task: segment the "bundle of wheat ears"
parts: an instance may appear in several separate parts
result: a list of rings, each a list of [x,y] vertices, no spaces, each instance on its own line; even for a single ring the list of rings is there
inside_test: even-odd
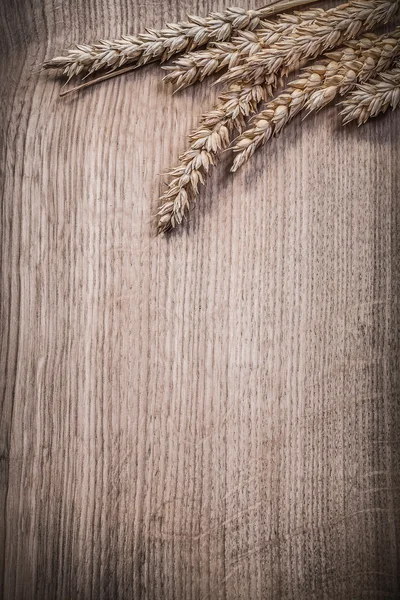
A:
[[[189,15],[186,21],[168,25],[162,30],[147,29],[145,33],[125,36],[117,40],[102,40],[93,44],[79,44],[65,55],[51,59],[44,64],[45,69],[58,69],[67,80],[77,76],[84,76],[86,81],[61,94],[73,92],[155,61],[164,62],[179,54],[173,63],[163,67],[166,72],[165,80],[180,90],[214,73],[223,72],[218,82],[225,85],[214,108],[203,115],[197,129],[190,134],[190,146],[180,157],[178,165],[168,172],[171,180],[161,198],[158,213],[158,229],[160,233],[170,231],[180,224],[196,202],[200,184],[204,184],[211,166],[216,164],[224,151],[231,147],[236,154],[231,170],[236,171],[250,158],[258,147],[280,132],[288,122],[302,111],[308,114],[325,106],[339,96],[345,98],[340,102],[343,125],[355,120],[360,125],[391,107],[396,108],[400,102],[400,26],[389,33],[378,35],[370,31],[388,23],[399,12],[400,0],[355,0],[327,10],[316,7],[294,12],[295,8],[318,0],[277,0],[265,7],[252,10],[233,8],[204,17]],[[293,78],[282,92],[283,80],[292,74]]]

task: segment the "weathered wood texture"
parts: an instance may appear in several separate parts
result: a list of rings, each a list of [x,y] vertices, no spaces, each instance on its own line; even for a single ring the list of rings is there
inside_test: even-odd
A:
[[[59,100],[60,83],[52,75],[38,72],[41,61],[73,43],[138,30],[225,5],[222,1],[132,0],[8,1],[0,2],[1,34],[1,336],[1,557],[3,599],[354,600],[400,598],[399,565],[400,457],[399,431],[400,157],[400,112],[360,128],[341,129],[335,106],[304,122],[296,121],[234,177],[228,173],[229,156],[202,193],[199,208],[179,234],[164,239],[154,236],[154,216],[164,171],[185,147],[185,135],[217,94],[206,83],[174,96],[162,85],[156,65],[112,81],[77,96]]]

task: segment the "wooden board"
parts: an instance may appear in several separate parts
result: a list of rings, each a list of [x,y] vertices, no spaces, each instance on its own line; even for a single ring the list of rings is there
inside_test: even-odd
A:
[[[342,129],[335,106],[304,122],[296,121],[234,177],[229,172],[230,155],[212,177],[188,223],[179,233],[166,239],[155,236],[154,219],[165,171],[185,148],[185,136],[217,96],[207,82],[174,96],[163,84],[156,65],[60,100],[61,83],[51,74],[38,72],[42,62],[75,42],[115,36],[182,18],[186,12],[205,14],[230,2],[159,0],[56,0],[0,3],[1,167],[1,436],[1,551],[2,597],[6,599],[297,600],[354,600],[399,598],[400,412],[399,408],[400,178],[400,112],[378,119],[363,128]]]

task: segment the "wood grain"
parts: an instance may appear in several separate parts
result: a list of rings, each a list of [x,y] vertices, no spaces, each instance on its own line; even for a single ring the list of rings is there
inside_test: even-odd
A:
[[[400,598],[399,566],[400,486],[400,350],[399,341],[400,241],[399,112],[360,128],[341,129],[335,106],[290,127],[235,176],[228,173],[229,157],[212,178],[187,226],[168,239],[154,236],[154,215],[164,172],[185,147],[185,135],[217,94],[205,83],[174,96],[163,86],[156,65],[111,81],[73,97],[58,99],[61,83],[52,75],[37,72],[42,61],[75,42],[138,31],[183,17],[185,11],[202,14],[230,3],[207,0],[82,0],[30,2],[0,2],[1,242],[1,509],[1,591],[4,599],[360,600]]]

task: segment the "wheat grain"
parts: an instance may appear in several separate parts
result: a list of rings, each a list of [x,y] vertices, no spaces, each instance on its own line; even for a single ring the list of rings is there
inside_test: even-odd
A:
[[[359,126],[363,124],[369,119],[387,111],[390,106],[393,110],[400,104],[400,64],[397,64],[394,68],[386,72],[380,73],[377,78],[370,81],[370,82],[357,85],[356,89],[348,95],[342,103],[343,109],[341,113],[344,125],[356,120]]]
[[[94,44],[77,44],[75,48],[71,49],[63,56],[57,56],[45,62],[42,68],[49,69],[61,69],[63,74],[69,79],[80,74],[91,74],[102,69],[117,69],[129,63],[133,66],[140,66],[156,60],[165,61],[175,54],[204,45],[212,40],[218,42],[229,40],[234,32],[243,29],[253,30],[259,26],[262,19],[295,6],[314,2],[317,0],[281,0],[275,4],[255,10],[248,10],[233,7],[221,12],[215,12],[206,17],[189,15],[186,21],[182,21],[175,24],[167,24],[166,28],[160,30],[152,29],[147,29],[145,33],[132,36],[126,35],[114,40],[101,40]]]
[[[358,81],[364,81],[373,76],[381,70],[387,68],[400,53],[400,27],[391,34],[379,37],[369,34],[356,42],[351,42],[336,52],[329,54],[329,59],[304,69],[299,78],[289,84],[286,90],[267,104],[265,109],[258,114],[253,125],[238,138],[232,150],[238,152],[231,169],[234,173],[253,155],[257,148],[268,141],[273,135],[277,135],[299,112],[305,108],[310,112],[320,109],[333,100],[337,95],[346,93],[355,86]]]
[[[223,150],[229,147],[232,133],[235,129],[240,132],[244,126],[246,117],[255,112],[260,102],[270,96],[277,83],[275,76],[271,76],[267,82],[264,77],[248,86],[232,84],[229,89],[220,96],[219,101],[215,108],[203,116],[198,129],[194,131],[190,138],[191,144],[189,149],[180,156],[180,164],[169,173],[173,178],[164,194],[160,199],[161,205],[157,213],[159,218],[158,227],[159,232],[166,232],[179,225],[196,200],[199,184],[204,184],[206,176],[211,166],[216,164]]]
[[[203,81],[205,77],[218,72],[225,68],[231,69],[239,64],[246,58],[275,43],[284,36],[288,35],[298,26],[306,21],[314,21],[317,17],[321,17],[327,12],[320,8],[315,8],[310,10],[288,14],[281,14],[273,21],[262,21],[259,28],[253,31],[247,30],[239,31],[230,42],[218,43],[209,46],[205,49],[187,53],[177,59],[170,65],[163,67],[168,73],[164,78],[164,82],[176,84],[178,90],[191,85],[197,81]]]
[[[226,74],[221,77],[219,81],[231,83],[235,81],[242,80],[249,82],[260,77],[264,73],[277,73],[283,68],[287,68],[305,58],[310,59],[315,57],[330,49],[341,45],[346,41],[354,38],[362,31],[367,31],[390,20],[399,9],[399,0],[355,0],[336,8],[326,11],[326,16],[322,18],[317,18],[314,22],[297,27],[290,36],[286,37],[269,47],[247,58],[242,65],[233,68]]]

